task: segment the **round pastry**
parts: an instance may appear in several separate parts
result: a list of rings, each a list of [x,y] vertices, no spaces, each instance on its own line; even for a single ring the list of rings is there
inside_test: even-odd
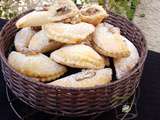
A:
[[[104,68],[106,69],[94,70],[88,70],[77,73],[60,79],[54,81],[50,83],[48,83],[48,85],[61,86],[61,87],[76,88],[83,88],[94,87],[107,84],[112,80],[112,70],[109,68]]]
[[[20,52],[24,52],[28,51],[28,46],[31,39],[36,32],[31,29],[30,27],[27,27],[22,29],[18,32],[17,33],[15,37],[14,42],[14,43],[16,50]]]
[[[95,28],[92,24],[90,24],[82,22],[83,23],[73,24],[57,23],[52,23],[44,25],[42,28],[46,33],[46,34],[49,38],[58,42],[64,43],[67,44],[74,44],[79,43],[85,40],[86,40],[86,38],[94,32]]]
[[[103,23],[99,24],[96,28],[96,29],[94,33],[94,37],[92,43],[94,48],[101,54],[108,57],[109,55],[109,57],[118,58],[126,57],[130,55],[130,52],[126,44],[126,42],[125,42],[120,34],[120,30],[118,28],[114,28],[113,26],[106,23]]]
[[[61,47],[63,44],[55,41],[53,40],[51,40],[48,38],[43,30],[42,30],[38,32],[32,37],[32,38],[29,43],[28,48],[29,50],[34,51],[38,51],[43,53],[47,52],[52,51]]]
[[[81,8],[80,13],[81,13],[80,16],[82,21],[85,22],[95,25],[97,25],[103,21],[103,19],[108,17],[109,16],[102,6],[100,6],[96,4],[88,4],[86,5],[85,5]]]
[[[32,55],[28,55],[17,52],[12,52],[9,54],[8,61],[8,62],[14,69],[23,74],[30,77],[37,78],[39,79],[39,81],[45,82],[53,80],[59,77],[65,73],[67,71],[66,67],[63,66],[56,63],[46,56],[40,53],[38,54]]]
[[[58,63],[69,66],[69,67],[80,68],[84,68],[97,69],[104,68],[106,63],[106,62],[103,57],[100,56],[95,50],[88,46],[86,45],[81,44],[77,45],[71,45],[65,46],[51,53],[51,59],[55,60]],[[109,61],[107,61],[107,64],[109,64]]]
[[[127,57],[126,58],[114,59],[114,63],[116,72],[117,79],[120,79],[121,78],[131,71],[135,66],[138,62],[139,58],[139,56],[138,52],[136,48],[129,40],[124,37],[123,36],[123,40],[126,42],[130,52],[130,55]]]

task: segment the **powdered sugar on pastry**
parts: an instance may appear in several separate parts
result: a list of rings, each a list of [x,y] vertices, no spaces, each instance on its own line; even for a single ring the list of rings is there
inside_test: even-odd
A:
[[[63,66],[58,64],[46,56],[40,53],[35,55],[26,55],[19,52],[12,52],[9,54],[8,61],[8,62],[14,69],[23,74],[30,77],[43,78],[43,79],[46,78],[46,80],[51,80],[47,78],[52,78],[52,80],[53,80],[59,77],[64,74],[67,70],[66,67]]]
[[[81,22],[83,23],[73,24],[57,23],[53,23],[44,25],[42,28],[46,33],[49,38],[54,40],[58,42],[69,44],[73,44],[82,42],[84,40],[90,35],[94,32],[95,28],[93,25],[87,23]]]
[[[30,27],[27,27],[22,29],[18,32],[17,33],[14,40],[15,47],[17,51],[22,52],[28,51],[28,46],[31,39],[36,32],[31,29]]]
[[[105,56],[114,57],[112,58],[117,58],[126,57],[130,55],[129,50],[126,44],[123,40],[121,34],[120,36],[120,32],[119,28],[115,28],[111,25],[102,23],[97,26],[95,31],[94,34],[93,42],[91,43],[93,43],[93,47],[101,54]]]
[[[115,59],[114,58],[114,63],[116,71],[116,75],[118,79],[122,78],[124,76],[132,70],[138,62],[139,58],[139,56],[138,52],[136,48],[129,40],[124,37],[123,38],[123,39],[126,43],[128,47],[130,52],[130,56],[125,58]]]
[[[61,64],[76,68],[86,68],[97,69],[104,68],[104,67],[106,63],[106,62],[103,57],[102,57],[92,48],[86,45],[80,44],[76,45],[69,45],[61,48],[57,50],[52,53],[51,54],[51,59],[52,59]],[[109,65],[109,62],[108,63]]]
[[[52,51],[61,47],[63,44],[55,41],[53,40],[51,40],[48,38],[43,30],[42,30],[38,32],[32,37],[32,38],[29,43],[28,49],[32,51],[32,50],[35,51],[44,52],[42,53]]]
[[[106,69],[94,70],[86,70],[82,72],[77,73],[63,78],[61,79],[59,79],[50,83],[47,84],[49,85],[60,86],[64,87],[79,88],[96,87],[96,86],[105,85],[109,83],[112,79],[112,70],[109,68],[104,68]]]
[[[43,5],[41,9],[37,9],[34,11],[27,14],[18,20],[16,24],[17,28],[21,28],[35,26],[41,26],[48,23],[64,21],[66,19],[73,18],[68,21],[69,22],[73,22],[71,21],[75,19],[73,17],[78,15],[79,14],[79,10],[78,9],[72,0],[55,0],[53,3],[53,5],[44,6]]]

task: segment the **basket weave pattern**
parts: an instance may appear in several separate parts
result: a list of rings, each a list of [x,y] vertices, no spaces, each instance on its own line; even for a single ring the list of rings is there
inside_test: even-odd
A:
[[[116,107],[121,104],[129,98],[135,91],[139,83],[140,78],[143,70],[143,66],[147,55],[147,51],[146,42],[143,35],[137,27],[128,21],[124,18],[114,14],[110,12],[110,18],[105,21],[111,24],[120,28],[122,34],[134,43],[138,50],[140,55],[140,59],[138,65],[127,75],[121,79],[113,82],[107,85],[102,86],[93,88],[79,89],[68,88],[49,86],[43,83],[37,82],[30,78],[24,76],[16,71],[8,65],[7,61],[7,57],[9,49],[14,40],[15,35],[18,30],[15,25],[15,23],[20,16],[17,17],[9,21],[1,31],[0,46],[0,50],[2,70],[3,71],[4,79],[7,85],[16,96],[21,100],[30,106],[34,108],[47,113],[59,115],[76,116],[80,116],[91,115],[110,110]]]

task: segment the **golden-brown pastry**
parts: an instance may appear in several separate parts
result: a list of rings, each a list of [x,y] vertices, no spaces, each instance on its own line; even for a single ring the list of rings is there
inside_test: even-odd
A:
[[[80,13],[81,13],[80,16],[83,22],[86,22],[91,24],[96,25],[102,22],[103,19],[108,17],[109,16],[102,6],[95,4],[89,4],[85,5],[81,8]]]
[[[116,73],[117,79],[120,79],[121,78],[131,71],[135,66],[138,62],[139,58],[139,56],[138,52],[136,48],[129,40],[124,37],[123,36],[123,40],[126,42],[130,52],[130,56],[125,58],[115,59],[114,58],[114,62]]]
[[[90,24],[82,22],[83,23],[73,24],[57,23],[52,23],[44,25],[42,28],[46,33],[49,38],[55,40],[55,41],[67,44],[74,44],[79,43],[85,40],[86,40],[86,38],[94,32],[95,28],[92,24]]]
[[[94,70],[88,70],[84,71],[68,76],[61,79],[59,79],[50,83],[48,83],[48,85],[61,86],[61,87],[76,88],[83,88],[94,87],[108,84],[112,79],[112,70],[109,68],[104,68],[106,69]]]
[[[14,44],[17,51],[22,52],[28,51],[28,45],[31,39],[36,32],[31,29],[30,27],[27,27],[22,29],[18,32],[17,33],[14,40]]]
[[[57,50],[52,53],[51,54],[51,59],[55,60],[58,63],[72,67],[77,68],[84,68],[97,69],[104,68],[104,67],[106,63],[104,59],[93,49],[90,47],[86,45],[80,44],[76,45],[71,45],[65,46]]]
[[[21,28],[35,26],[40,26],[44,24],[50,23],[51,21],[49,17],[52,16],[52,13],[47,11],[34,11],[32,12],[31,12],[27,14],[21,18],[16,22],[16,26],[17,28]],[[54,13],[53,14],[54,16]]]
[[[8,63],[16,70],[21,73],[27,76],[35,78],[39,78],[39,80],[45,82],[56,79],[57,78],[64,74],[67,70],[65,66],[60,65],[41,53],[33,55],[26,55],[19,52],[11,52],[9,55],[8,59]]]
[[[80,13],[80,12],[76,5],[75,4],[72,0],[55,0],[54,3],[54,5],[49,7],[49,11],[56,11],[56,15],[55,13],[54,17],[51,17],[51,21],[54,22],[58,22],[58,21],[70,23],[75,23],[80,22],[80,17],[79,19]]]
[[[120,34],[120,30],[117,28],[111,27],[113,26],[106,23],[102,23],[100,24],[96,27],[96,29],[94,35],[93,41],[92,43],[94,48],[101,54],[105,56],[107,56],[115,58],[120,58],[129,56],[130,53],[128,48],[125,42]]]
[[[17,28],[29,27],[34,26],[39,26],[49,23],[53,22],[64,21],[66,19],[72,18],[72,19],[68,20],[68,22],[71,22],[71,20],[75,20],[73,18],[78,16],[76,15],[79,15],[79,11],[78,9],[72,0],[55,0],[53,4],[54,5],[44,6],[39,9],[36,9],[36,10],[27,14],[18,20],[16,24]]]
[[[32,37],[32,39],[30,41],[28,48],[30,50],[42,52],[42,53],[52,51],[59,48],[64,44],[60,43],[59,43],[53,40],[51,40],[48,38],[43,30],[42,30],[38,32]]]

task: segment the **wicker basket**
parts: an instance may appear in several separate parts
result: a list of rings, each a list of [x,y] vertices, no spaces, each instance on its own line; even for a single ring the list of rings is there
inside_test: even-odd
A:
[[[113,82],[107,85],[97,87],[93,88],[82,89],[78,89],[49,86],[43,83],[37,82],[28,77],[25,76],[17,72],[7,64],[7,57],[10,47],[13,42],[15,35],[18,30],[15,25],[15,23],[20,16],[17,17],[9,21],[3,28],[1,32],[0,45],[0,49],[1,61],[2,69],[5,81],[7,85],[14,94],[22,101],[32,107],[38,110],[51,114],[67,116],[84,116],[91,115],[99,113],[110,110],[116,107],[121,104],[129,98],[135,91],[139,83],[140,78],[143,70],[143,66],[147,55],[147,51],[146,42],[143,35],[137,27],[133,24],[124,18],[120,16],[110,13],[110,18],[105,21],[118,27],[121,28],[121,33],[125,36],[131,41],[132,41],[139,51],[140,57],[138,64],[130,73],[121,79]]]

